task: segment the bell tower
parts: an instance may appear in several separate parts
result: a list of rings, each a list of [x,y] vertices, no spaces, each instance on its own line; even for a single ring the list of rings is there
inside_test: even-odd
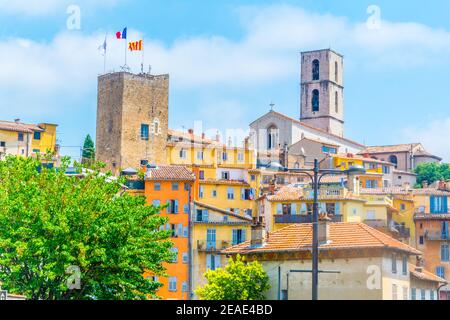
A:
[[[344,135],[344,98],[343,93],[344,89],[343,82],[343,56],[329,49],[313,51],[302,52],[301,57],[301,97],[300,120],[306,124],[326,131],[341,137]]]

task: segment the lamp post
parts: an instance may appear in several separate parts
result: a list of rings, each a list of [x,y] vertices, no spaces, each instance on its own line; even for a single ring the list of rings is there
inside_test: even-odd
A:
[[[312,225],[313,229],[312,250],[312,300],[318,300],[318,287],[319,265],[319,251],[318,228],[319,217],[318,208],[319,205],[318,200],[318,193],[321,179],[326,175],[351,174],[363,174],[366,172],[364,168],[360,167],[352,167],[346,170],[330,169],[320,169],[318,159],[314,159],[314,169],[292,169],[284,168],[285,172],[302,173],[308,175],[311,179],[313,187],[313,210]]]

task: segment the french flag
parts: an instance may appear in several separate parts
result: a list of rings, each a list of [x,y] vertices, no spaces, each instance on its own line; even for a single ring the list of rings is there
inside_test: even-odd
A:
[[[121,33],[120,31],[116,33],[117,40],[118,39],[127,39],[127,27],[125,27]]]

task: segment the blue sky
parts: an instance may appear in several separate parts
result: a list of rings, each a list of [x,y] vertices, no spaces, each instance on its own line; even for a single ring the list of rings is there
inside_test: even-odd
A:
[[[103,58],[97,49],[108,32],[107,70],[118,70],[123,61],[123,44],[113,38],[114,33],[127,26],[132,39],[145,38],[145,64],[151,64],[154,73],[170,73],[170,124],[171,128],[194,127],[194,121],[203,121],[204,130],[220,129],[224,134],[226,129],[247,129],[249,123],[269,110],[270,101],[274,101],[276,110],[298,119],[299,113],[299,51],[331,47],[345,56],[345,102],[346,136],[369,145],[388,144],[422,141],[427,149],[450,160],[450,111],[448,95],[450,67],[450,2],[443,0],[429,0],[426,5],[417,1],[337,1],[325,0],[271,1],[217,0],[211,1],[67,0],[0,0],[0,104],[0,118],[10,120],[18,117],[27,122],[53,122],[59,124],[59,137],[65,154],[79,156],[79,148],[87,132],[95,137],[96,97],[96,76],[103,71]],[[80,9],[81,30],[68,30],[66,23],[69,16],[66,11],[69,4],[76,4]],[[378,5],[381,15],[380,28],[369,28],[366,22],[374,15],[366,13],[369,5]],[[129,54],[129,64],[135,72],[139,71],[140,54]]]

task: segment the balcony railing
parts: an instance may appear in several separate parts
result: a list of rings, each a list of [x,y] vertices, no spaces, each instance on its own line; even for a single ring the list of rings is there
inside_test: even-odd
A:
[[[231,246],[231,242],[229,241],[215,241],[198,240],[197,243],[197,250],[200,252],[218,252],[227,248]]]
[[[392,227],[392,228],[394,232],[398,232],[398,237],[403,238],[409,238],[411,233],[410,230],[410,228],[406,228],[405,226],[398,224],[394,224]]]
[[[275,215],[275,223],[286,224],[297,224],[308,223],[312,223],[312,215]],[[331,222],[342,222],[343,220],[343,216],[341,215],[336,215],[328,217],[331,219]]]
[[[425,233],[425,237],[427,240],[436,241],[449,241],[450,239],[450,233],[446,232],[438,231],[426,231]]]
[[[321,197],[343,197],[344,195],[344,191],[346,191],[342,188],[321,188],[323,189],[319,189],[318,196]],[[305,198],[308,199],[313,199],[314,193],[313,189],[309,188],[305,188],[303,192]]]
[[[127,180],[125,183],[125,185],[128,189],[133,190],[144,190],[145,188],[145,182],[141,180]]]

